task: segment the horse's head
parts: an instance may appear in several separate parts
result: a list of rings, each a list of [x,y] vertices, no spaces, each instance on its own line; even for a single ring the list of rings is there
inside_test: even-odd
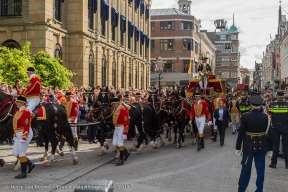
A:
[[[109,111],[109,93],[108,86],[106,87],[101,88],[98,96],[98,99],[97,99],[102,106],[102,110],[104,113],[108,113]]]

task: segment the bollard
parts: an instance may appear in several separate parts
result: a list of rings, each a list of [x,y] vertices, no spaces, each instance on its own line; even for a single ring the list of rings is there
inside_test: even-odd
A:
[[[75,188],[74,192],[113,192],[113,181],[111,180],[86,180],[77,187]]]

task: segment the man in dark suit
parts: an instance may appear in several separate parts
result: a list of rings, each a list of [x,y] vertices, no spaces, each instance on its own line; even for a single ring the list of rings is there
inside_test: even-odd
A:
[[[260,112],[261,106],[263,102],[262,98],[258,96],[252,96],[250,99],[250,104],[252,111],[249,113],[242,115],[241,120],[241,125],[239,129],[238,137],[236,143],[236,154],[239,155],[241,154],[241,146],[243,142],[242,153],[243,151],[242,160],[242,168],[239,180],[238,186],[238,192],[244,192],[249,184],[251,173],[253,158],[255,163],[257,174],[256,184],[257,188],[255,192],[262,192],[263,190],[264,177],[265,167],[265,158],[268,150],[268,155],[272,157],[272,147],[273,149],[272,140],[272,129],[270,129],[270,119],[267,114]]]
[[[224,108],[224,103],[221,99],[219,102],[219,108],[215,110],[214,115],[215,121],[216,119],[216,123],[215,123],[218,129],[220,136],[220,145],[223,146],[225,137],[225,133],[226,129],[228,126],[228,120],[230,123],[232,122],[230,116],[230,115],[227,108]],[[214,135],[213,141],[216,142],[217,138],[217,131]]]

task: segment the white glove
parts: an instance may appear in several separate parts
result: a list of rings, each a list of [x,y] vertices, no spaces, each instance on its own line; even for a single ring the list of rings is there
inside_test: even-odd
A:
[[[122,136],[123,140],[127,140],[127,135],[124,135]]]
[[[268,151],[267,154],[269,157],[272,157],[272,151]]]
[[[192,125],[192,120],[191,121],[190,119],[189,124]]]
[[[212,121],[209,121],[208,124],[208,126],[211,126],[212,125]]]
[[[14,138],[13,136],[13,140],[15,143],[17,138],[15,136]]]
[[[241,155],[241,150],[236,150],[236,155]]]
[[[204,74],[201,72],[200,73],[203,77]]]
[[[26,141],[27,140],[20,139],[21,144],[22,143],[25,143]]]

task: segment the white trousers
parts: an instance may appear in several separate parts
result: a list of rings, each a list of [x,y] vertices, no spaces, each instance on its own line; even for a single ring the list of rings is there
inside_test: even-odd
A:
[[[124,146],[123,134],[124,128],[125,127],[115,127],[114,133],[113,136],[113,140],[112,142],[113,146],[119,146],[117,147]]]
[[[21,143],[23,142],[20,141],[23,133],[21,132],[17,132],[16,134],[16,138],[13,145],[13,155],[16,156],[23,157],[21,156],[26,156],[26,152],[29,144],[32,139],[33,135],[33,132],[31,128],[30,127],[29,133],[25,142]]]
[[[203,81],[199,81],[199,84],[200,88],[203,88]],[[204,88],[207,88],[207,83],[208,85],[207,80],[205,81],[204,79]]]
[[[73,123],[77,123],[77,119],[78,121],[77,117],[74,122],[71,122],[71,119],[68,119],[68,121],[70,124],[70,125],[72,132],[73,138],[76,138],[77,136],[77,126],[73,126]]]
[[[30,98],[28,99],[27,100],[27,105],[28,103],[27,109],[32,113],[35,108],[40,102],[40,98]]]
[[[204,130],[205,123],[206,121],[206,117],[195,117],[195,120],[199,134],[203,134]]]

